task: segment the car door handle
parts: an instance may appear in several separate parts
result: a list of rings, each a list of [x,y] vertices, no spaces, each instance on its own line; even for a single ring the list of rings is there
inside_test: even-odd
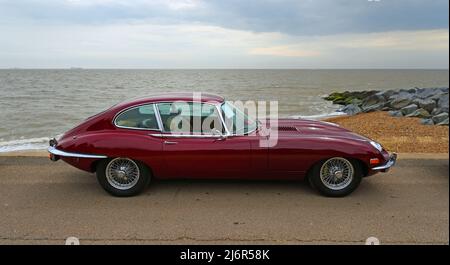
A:
[[[164,144],[170,145],[174,145],[178,143],[179,142],[169,141],[164,141]]]

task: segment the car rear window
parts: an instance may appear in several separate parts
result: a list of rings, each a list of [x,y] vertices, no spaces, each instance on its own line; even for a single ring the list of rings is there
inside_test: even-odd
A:
[[[114,123],[118,127],[126,128],[139,129],[159,130],[157,119],[155,113],[153,104],[148,104],[128,109],[124,111],[117,116]]]

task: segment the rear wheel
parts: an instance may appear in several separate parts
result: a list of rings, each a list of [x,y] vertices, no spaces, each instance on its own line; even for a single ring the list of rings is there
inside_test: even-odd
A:
[[[96,172],[98,181],[103,188],[112,195],[121,197],[137,195],[144,190],[150,181],[150,173],[147,167],[140,162],[127,158],[118,157],[120,158],[116,158],[103,160],[98,163]]]
[[[342,157],[335,157],[322,161],[316,164],[312,169],[309,176],[309,180],[312,187],[316,188],[321,193],[326,196],[335,197],[340,197],[348,195],[358,187],[361,181],[363,173],[360,165],[356,161],[352,161]]]

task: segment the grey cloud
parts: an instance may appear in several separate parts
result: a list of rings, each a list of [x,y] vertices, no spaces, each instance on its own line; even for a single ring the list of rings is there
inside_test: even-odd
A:
[[[38,1],[22,1],[0,1],[0,21],[6,22],[10,20],[24,20],[40,23],[85,24],[104,24],[130,22],[149,22],[157,24],[199,23],[255,32],[279,32],[294,35],[321,35],[347,33],[360,33],[405,30],[414,30],[448,28],[448,12],[449,2],[445,0],[381,0],[377,1],[359,0],[305,0],[271,1],[215,0],[201,2],[197,8],[183,9],[172,9],[162,2],[143,1],[101,2],[95,5],[77,5],[58,0]]]

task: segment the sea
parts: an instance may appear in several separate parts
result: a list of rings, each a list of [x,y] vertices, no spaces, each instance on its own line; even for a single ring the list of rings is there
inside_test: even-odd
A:
[[[157,70],[83,69],[75,68],[71,69],[0,69],[0,152],[45,149],[50,138],[57,136],[80,123],[86,118],[122,101],[154,94],[172,92],[210,92],[224,96],[226,100],[278,101],[278,112],[281,117],[307,117],[321,118],[338,114],[339,107],[322,99],[324,96],[334,91],[381,90],[420,87],[449,87],[449,70],[349,70],[285,69],[281,70],[257,69],[225,69]]]

